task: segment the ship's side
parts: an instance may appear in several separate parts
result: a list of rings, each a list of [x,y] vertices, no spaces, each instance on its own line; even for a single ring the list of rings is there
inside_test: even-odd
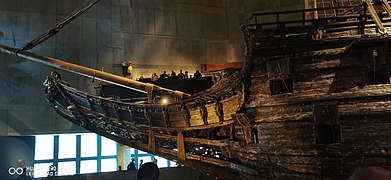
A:
[[[266,162],[276,167],[270,171],[271,177],[282,178],[299,178],[320,179],[324,178],[339,179],[347,179],[357,168],[369,166],[379,166],[389,169],[391,165],[391,145],[390,98],[391,93],[390,76],[390,38],[380,34],[372,22],[363,22],[359,23],[359,19],[350,18],[339,22],[339,16],[334,19],[316,19],[317,25],[313,23],[302,22],[304,28],[296,32],[289,30],[298,30],[285,26],[292,22],[271,24],[276,28],[261,28],[262,24],[253,23],[246,28],[248,49],[247,57],[254,60],[254,65],[251,77],[251,85],[248,89],[249,99],[246,104],[245,119],[252,123],[250,142],[239,155],[242,161],[255,167],[262,167]],[[369,13],[363,13],[358,16],[369,16]],[[266,15],[266,14],[254,14],[253,19],[257,16]],[[321,26],[319,20],[328,22]],[[345,25],[339,26],[344,23],[349,24],[347,30]],[[386,28],[388,23],[383,23]],[[271,13],[267,15],[279,15]]]

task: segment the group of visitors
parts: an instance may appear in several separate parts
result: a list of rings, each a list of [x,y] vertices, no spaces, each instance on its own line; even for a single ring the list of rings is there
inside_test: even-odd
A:
[[[154,72],[151,76],[151,81],[156,81],[160,79],[183,79],[192,78],[188,71],[183,72],[181,69],[178,74],[173,70],[172,69],[171,74],[169,74],[165,71],[159,76],[155,73]],[[193,75],[194,78],[201,78],[202,76],[202,75],[199,70],[196,70],[196,71]]]
[[[194,77],[195,78],[201,78],[202,76],[202,75],[199,70],[195,70],[197,71],[193,74],[193,76],[188,74],[190,73],[187,71],[183,72],[181,69],[178,74],[173,70],[172,70],[170,74],[165,71],[163,71],[163,73],[158,76],[157,73],[153,73],[151,76],[151,81],[156,81],[160,79],[185,79]],[[126,61],[121,64],[122,71],[123,77],[125,77],[131,79],[132,79],[133,66],[133,62],[131,61]],[[140,79],[143,79],[143,77],[140,77]]]
[[[152,162],[143,163],[143,160],[140,160],[139,169],[137,172],[137,180],[157,180],[159,179],[160,171],[157,165],[157,159],[154,158],[154,161]],[[135,164],[135,160],[133,157],[127,168],[127,170],[136,170]]]

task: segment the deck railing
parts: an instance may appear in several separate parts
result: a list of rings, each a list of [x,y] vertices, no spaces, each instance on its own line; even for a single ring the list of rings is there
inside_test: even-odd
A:
[[[349,30],[357,30],[357,35],[364,35],[366,29],[370,29],[374,32],[376,32],[376,22],[371,18],[371,14],[368,10],[368,8],[364,3],[359,5],[319,8],[287,11],[260,13],[253,13],[251,17],[246,20],[246,26],[250,29],[255,30],[266,35],[271,36],[285,37],[291,34],[298,34],[303,33],[307,34],[312,31],[320,29],[328,33],[348,31]],[[377,15],[385,27],[391,27],[391,18],[386,18],[387,12],[377,13]],[[336,13],[334,15],[318,17],[318,13],[323,11],[332,11]]]

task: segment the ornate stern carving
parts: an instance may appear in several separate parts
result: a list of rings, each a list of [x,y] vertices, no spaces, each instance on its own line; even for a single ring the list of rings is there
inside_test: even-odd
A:
[[[145,108],[144,110],[143,108],[145,120],[146,118],[150,127],[152,124],[152,120],[151,122],[152,115],[150,111],[149,112],[147,108]]]
[[[242,32],[244,41],[245,53],[245,61],[244,66],[241,71],[240,80],[242,84],[242,98],[240,103],[239,103],[237,112],[243,112],[246,104],[249,98],[250,94],[251,80],[251,76],[254,65],[253,57],[254,55],[254,35],[253,35],[249,32],[247,27],[246,25],[242,25],[240,29]]]
[[[189,127],[191,126],[190,121],[190,113],[184,102],[181,102],[181,108],[183,117],[186,123],[186,126]]]
[[[164,109],[162,112],[165,125],[167,129],[167,130],[171,128],[169,117],[167,110]]]
[[[215,101],[215,107],[216,115],[218,116],[220,124],[221,123],[225,122],[224,121],[224,116],[223,107],[222,103],[221,103],[219,98],[216,98]]]
[[[56,72],[51,72],[51,73],[46,79],[43,83],[44,88],[43,90],[45,94],[46,94],[49,101],[52,101],[55,95],[55,82],[60,81],[61,81],[61,75]]]
[[[207,109],[205,105],[206,105],[206,102],[204,100],[200,100],[199,106],[200,114],[202,118],[205,125],[209,124],[208,123],[208,113]]]

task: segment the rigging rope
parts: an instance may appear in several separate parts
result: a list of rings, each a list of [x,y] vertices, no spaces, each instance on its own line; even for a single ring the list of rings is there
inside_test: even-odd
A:
[[[13,27],[12,26],[11,32],[12,30],[13,42],[14,48],[17,48],[16,45],[17,47],[16,42],[15,35]]]
[[[278,73],[280,77],[282,80],[283,84],[287,91],[289,91],[290,90],[288,86],[285,81],[285,76],[287,75],[284,75],[284,74],[281,67],[280,63],[277,63],[277,68],[278,66],[279,73]]]
[[[88,4],[87,6],[83,7],[80,8],[73,13],[54,25],[53,27],[46,32],[41,35],[35,39],[29,42],[22,48],[17,50],[18,51],[22,51],[31,49],[45,41],[50,38],[56,34],[64,27],[75,19],[90,8],[94,5],[100,1],[101,0],[97,0],[93,2]]]
[[[98,52],[96,60],[96,64],[93,78],[92,77],[92,82],[94,82],[96,76],[96,72],[95,71],[97,71],[98,62],[100,54],[100,53],[99,49]],[[103,69],[102,70],[103,72]]]

